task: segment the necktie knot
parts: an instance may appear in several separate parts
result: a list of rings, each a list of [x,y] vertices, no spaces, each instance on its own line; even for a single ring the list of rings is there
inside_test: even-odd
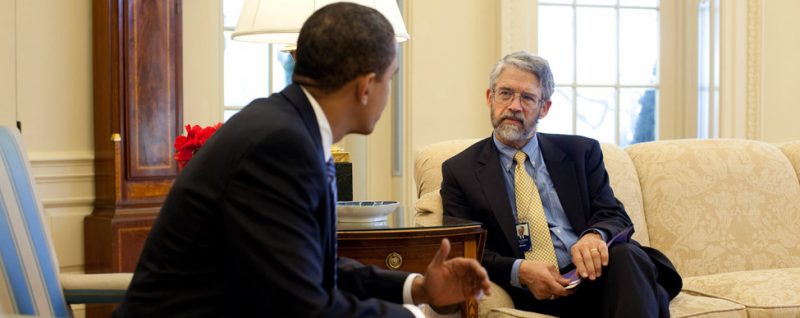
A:
[[[518,166],[519,165],[524,165],[524,163],[527,158],[527,156],[523,151],[519,150],[515,153],[514,158],[514,159]]]

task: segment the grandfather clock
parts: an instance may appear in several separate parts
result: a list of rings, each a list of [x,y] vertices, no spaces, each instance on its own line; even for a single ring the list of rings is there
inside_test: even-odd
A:
[[[175,137],[181,133],[182,119],[182,39],[181,0],[93,0],[93,37],[95,188],[96,199],[93,213],[84,220],[85,265],[87,273],[134,271],[145,240],[178,171],[172,148]],[[89,314],[93,316],[99,312],[90,310]],[[107,311],[99,314],[107,317]]]

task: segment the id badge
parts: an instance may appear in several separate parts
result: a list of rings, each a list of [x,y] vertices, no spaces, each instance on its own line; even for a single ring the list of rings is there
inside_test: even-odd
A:
[[[524,253],[531,250],[532,244],[530,233],[529,224],[526,222],[522,223],[517,223],[516,226],[517,236],[519,248],[522,253]]]

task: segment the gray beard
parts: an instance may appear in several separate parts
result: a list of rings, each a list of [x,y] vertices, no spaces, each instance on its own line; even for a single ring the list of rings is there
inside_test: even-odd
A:
[[[526,140],[531,131],[526,131],[522,128],[516,125],[504,123],[495,128],[495,133],[503,140],[510,142],[517,142]]]
[[[538,113],[534,119],[534,125],[530,127],[530,129],[526,130],[523,122],[523,126],[521,127],[517,125],[502,123],[502,115],[498,121],[501,122],[495,127],[494,132],[503,140],[507,142],[524,144],[531,138],[538,124],[539,119],[540,115]],[[493,118],[493,125],[495,121]]]

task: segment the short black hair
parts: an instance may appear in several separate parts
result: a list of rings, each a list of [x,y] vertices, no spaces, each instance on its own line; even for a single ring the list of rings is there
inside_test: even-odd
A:
[[[335,91],[358,76],[374,72],[379,80],[395,58],[396,50],[395,34],[392,25],[381,13],[374,9],[353,3],[340,2],[328,5],[319,9],[308,18],[302,27],[297,41],[296,60],[293,77],[293,82],[298,84],[317,87],[325,92]]]

